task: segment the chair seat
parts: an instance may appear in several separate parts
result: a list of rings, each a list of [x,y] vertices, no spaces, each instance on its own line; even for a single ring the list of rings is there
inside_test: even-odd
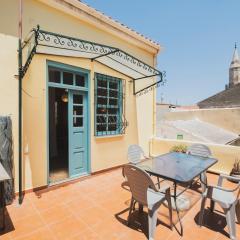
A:
[[[227,192],[223,190],[215,188],[213,188],[211,199],[214,201],[219,203],[222,207],[227,208],[231,206],[236,200],[236,196],[232,193],[234,192]],[[204,194],[206,197],[207,191]]]

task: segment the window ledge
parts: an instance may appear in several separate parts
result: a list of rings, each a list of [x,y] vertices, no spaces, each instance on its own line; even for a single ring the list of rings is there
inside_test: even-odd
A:
[[[102,139],[109,138],[113,138],[124,137],[124,134],[115,134],[117,135],[112,135],[98,136],[93,136],[97,139]]]

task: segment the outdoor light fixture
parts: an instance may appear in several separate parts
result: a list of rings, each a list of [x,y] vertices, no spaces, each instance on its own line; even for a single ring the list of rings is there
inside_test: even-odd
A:
[[[103,113],[106,113],[107,112],[106,108],[101,108],[101,110],[99,110]]]
[[[61,97],[61,100],[65,103],[69,102],[68,101],[68,94],[66,89],[65,92]]]

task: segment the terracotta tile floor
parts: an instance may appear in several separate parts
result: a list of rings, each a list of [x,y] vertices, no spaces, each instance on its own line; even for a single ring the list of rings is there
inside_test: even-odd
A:
[[[4,232],[1,233],[0,239],[43,240],[101,240],[140,239],[147,239],[147,215],[145,210],[142,215],[135,211],[131,218],[131,223],[129,227],[126,224],[130,196],[129,192],[121,188],[122,179],[121,170],[115,170],[99,175],[93,176],[81,181],[57,188],[26,194],[22,206],[18,205],[17,201],[7,207],[6,218],[7,216],[7,226]],[[228,239],[228,231],[225,219],[218,212],[210,213],[207,209],[205,212],[205,225],[201,228],[196,224],[198,217],[200,206],[200,194],[196,191],[188,193],[192,201],[192,205],[191,209],[182,215],[182,219],[184,228],[184,236],[180,238],[175,229],[170,230],[168,226],[168,221],[167,210],[165,206],[161,206],[159,213],[159,221],[157,226],[155,239],[173,240],[184,239],[190,240],[194,239],[201,240],[221,240]],[[216,183],[217,179],[216,175],[208,174],[209,182]],[[238,236],[240,240],[240,225],[237,225]],[[179,227],[178,222],[175,226]]]

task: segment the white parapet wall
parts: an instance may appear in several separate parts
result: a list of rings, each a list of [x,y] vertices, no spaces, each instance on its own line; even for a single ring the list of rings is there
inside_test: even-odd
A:
[[[170,121],[183,120],[199,119],[199,120],[215,125],[220,128],[233,132],[237,134],[240,134],[240,127],[239,123],[240,115],[240,108],[214,108],[212,109],[205,109],[183,110],[173,110],[175,111],[165,113],[163,118],[162,120]]]
[[[210,170],[217,173],[222,173],[229,174],[231,170],[236,159],[236,158],[240,159],[240,147],[226,145],[216,144],[206,144],[210,149],[212,152],[214,158],[218,159],[218,163],[211,167]],[[168,139],[156,138],[152,138],[150,142],[150,151],[152,155],[160,155],[169,152],[173,146],[178,145],[186,145],[188,146],[198,142],[187,141],[179,140]]]

